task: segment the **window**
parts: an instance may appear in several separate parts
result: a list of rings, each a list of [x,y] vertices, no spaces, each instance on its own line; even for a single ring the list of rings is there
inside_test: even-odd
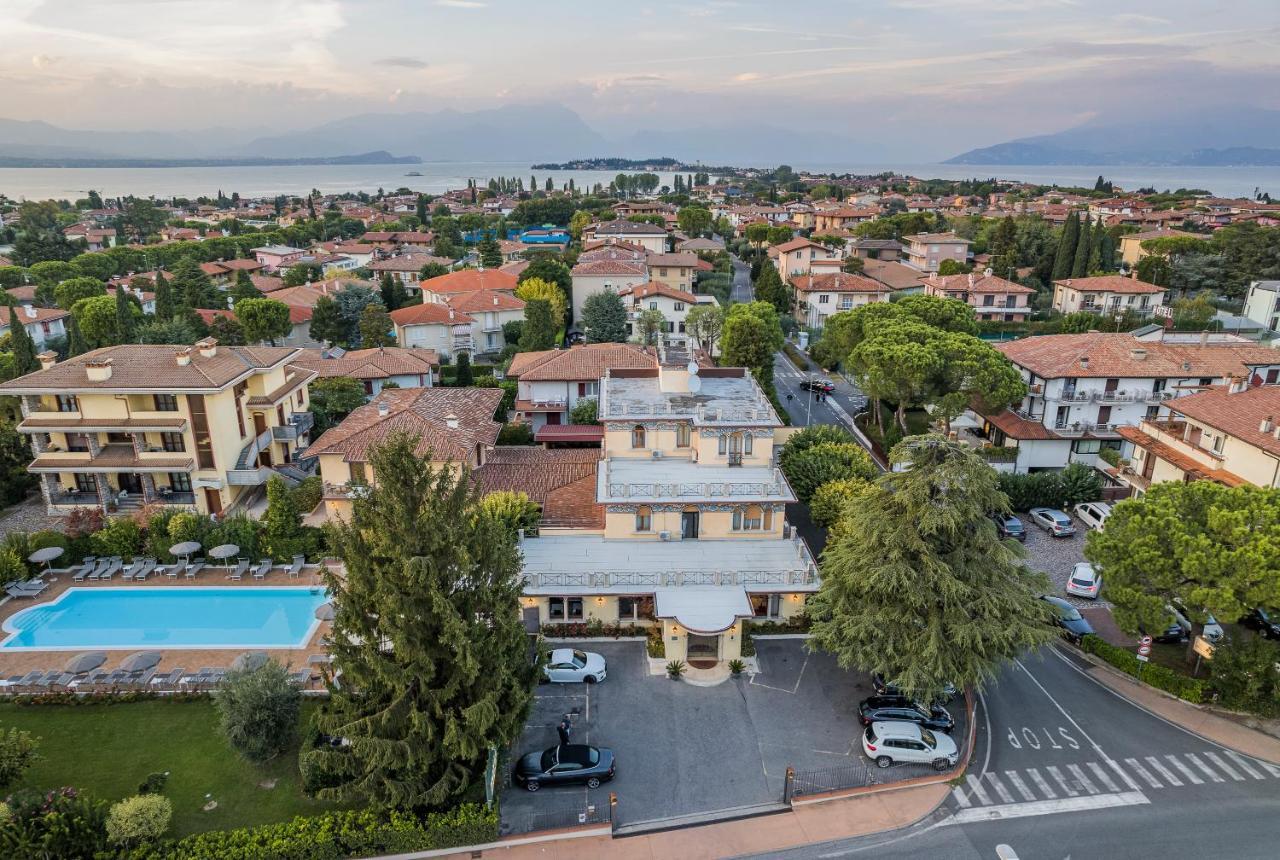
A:
[[[88,435],[83,433],[66,433],[67,450],[71,452],[89,452],[89,444]]]
[[[658,309],[658,303],[655,301],[651,301],[649,304],[649,308],[654,310]]]
[[[679,448],[686,448],[690,446],[691,442],[691,434],[689,424],[682,423],[677,425],[676,432],[676,446]]]
[[[733,515],[733,531],[759,531],[765,528],[766,512],[760,505],[748,505],[743,507],[735,508]],[[770,525],[772,520],[771,511],[767,514]]]
[[[618,599],[619,620],[640,620],[653,618],[654,600],[652,596],[623,596]]]
[[[635,516],[635,532],[649,532],[652,528],[652,511],[650,507],[646,506],[641,506],[636,509]]]
[[[82,473],[75,473],[73,476],[77,492],[86,493],[97,493],[96,479],[93,475]]]
[[[1111,423],[1111,418],[1112,406],[1101,406],[1098,411],[1097,422],[1100,425],[1106,425]]]
[[[78,400],[75,395],[57,395],[57,411],[62,412],[79,412]]]
[[[646,437],[645,428],[641,425],[637,425],[632,429],[631,440],[631,447],[634,449],[642,449],[646,447]]]
[[[683,302],[674,302],[674,311],[678,311],[677,312],[685,310],[685,306]]]
[[[985,295],[983,298],[983,306],[993,306],[995,302],[995,297],[992,295]]]
[[[666,277],[668,274],[668,270],[664,267],[660,267],[659,272],[661,277]]]
[[[548,601],[548,615],[551,620],[579,619],[583,619],[583,599],[579,597],[551,597]]]
[[[1214,436],[1212,442],[1212,450],[1216,453],[1222,453],[1224,445],[1225,436]]]
[[[1280,369],[1273,368],[1267,371],[1265,381],[1266,384],[1276,384],[1280,379]]]
[[[167,394],[155,394],[153,397],[155,411],[168,412],[174,412],[178,411],[177,395]]]
[[[825,304],[829,303],[830,295],[826,294],[820,294],[818,300],[818,304]]]
[[[189,475],[185,473],[168,473],[169,482],[171,490],[175,492],[191,492],[192,489]]]
[[[162,444],[164,450],[168,452],[184,452],[186,449],[182,433],[166,432],[161,434]]]

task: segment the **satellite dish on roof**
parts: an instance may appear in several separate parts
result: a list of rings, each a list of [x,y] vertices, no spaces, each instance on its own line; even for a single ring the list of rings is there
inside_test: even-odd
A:
[[[687,370],[689,374],[696,376],[699,366],[697,362],[691,359],[687,366]]]
[[[691,393],[699,393],[701,386],[701,379],[696,375],[690,375],[688,382],[688,388]]]

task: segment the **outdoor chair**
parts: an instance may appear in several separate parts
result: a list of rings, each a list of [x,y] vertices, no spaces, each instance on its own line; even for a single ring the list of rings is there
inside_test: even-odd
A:
[[[186,568],[185,577],[188,579],[195,579],[198,573],[206,566],[206,562],[204,558],[197,558]]]
[[[142,582],[156,569],[156,560],[149,558],[145,558],[142,562],[140,569],[134,575],[134,582]]]
[[[312,678],[311,670],[303,668],[289,674],[289,681],[300,687],[304,688],[308,686]]]
[[[105,581],[109,580],[118,572],[123,568],[123,560],[119,557],[113,557],[105,571],[98,576],[99,581]]]
[[[179,573],[185,569],[185,565],[181,562],[176,562],[166,567],[165,574],[169,579],[176,579]]]
[[[289,578],[295,578],[299,576],[303,567],[305,564],[305,557],[301,555],[295,555],[290,566],[287,570],[287,574]]]
[[[75,571],[72,578],[74,582],[83,582],[96,568],[96,557],[89,556],[84,559],[82,563]]]
[[[20,694],[33,692],[36,686],[44,677],[46,673],[42,670],[31,670],[19,679],[13,685],[13,691]]]
[[[227,578],[234,581],[240,581],[245,573],[249,570],[250,562],[247,558],[239,558],[235,567],[228,573]]]
[[[108,569],[111,563],[111,559],[107,557],[97,559],[93,570],[87,575],[87,579],[91,581],[95,581],[99,579],[104,572]]]
[[[273,561],[268,558],[261,560],[253,572],[253,579],[263,580],[267,574],[271,569],[273,565]]]
[[[25,582],[21,582],[6,589],[6,594],[11,597],[16,598],[29,598],[33,599],[38,596],[49,587],[47,583],[37,580],[33,580]]]
[[[128,581],[132,581],[136,575],[142,568],[142,559],[136,558],[122,571],[122,579]]]
[[[150,681],[150,686],[165,690],[177,690],[182,680],[186,669],[179,667],[165,674],[153,676]]]

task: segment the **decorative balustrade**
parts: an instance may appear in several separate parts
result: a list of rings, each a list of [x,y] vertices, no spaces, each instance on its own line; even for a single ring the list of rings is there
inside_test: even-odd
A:
[[[816,586],[819,581],[816,566],[810,565],[803,568],[786,570],[746,570],[730,571],[678,570],[657,572],[615,571],[539,573],[527,572],[522,575],[525,586],[529,588],[572,588],[647,587],[744,586]]]
[[[659,499],[684,498],[760,497],[766,498],[784,495],[784,486],[781,480],[769,482],[750,482],[638,483],[608,482],[608,495],[610,499],[633,498]]]

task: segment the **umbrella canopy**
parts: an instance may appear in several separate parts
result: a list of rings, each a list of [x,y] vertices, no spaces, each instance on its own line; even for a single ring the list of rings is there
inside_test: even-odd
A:
[[[83,674],[99,667],[105,663],[108,655],[103,651],[93,651],[79,654],[69,660],[65,667],[65,671],[74,674]]]
[[[230,667],[233,670],[254,670],[260,667],[266,663],[268,659],[268,655],[266,651],[250,651],[242,654],[235,658]]]
[[[61,556],[65,551],[63,547],[57,546],[51,546],[34,551],[27,559],[33,563],[44,563],[49,562]]]
[[[209,556],[216,559],[225,559],[236,555],[239,551],[239,546],[232,544],[223,544],[213,548],[208,551]]]
[[[140,651],[130,655],[123,660],[119,668],[128,672],[144,671],[154,667],[160,662],[162,655],[157,651]]]
[[[169,548],[170,555],[179,556],[183,556],[188,555],[197,551],[201,548],[201,544],[196,541],[185,541],[174,545]]]
[[[314,617],[319,620],[333,620],[335,616],[335,609],[331,601],[322,604],[315,610]]]

